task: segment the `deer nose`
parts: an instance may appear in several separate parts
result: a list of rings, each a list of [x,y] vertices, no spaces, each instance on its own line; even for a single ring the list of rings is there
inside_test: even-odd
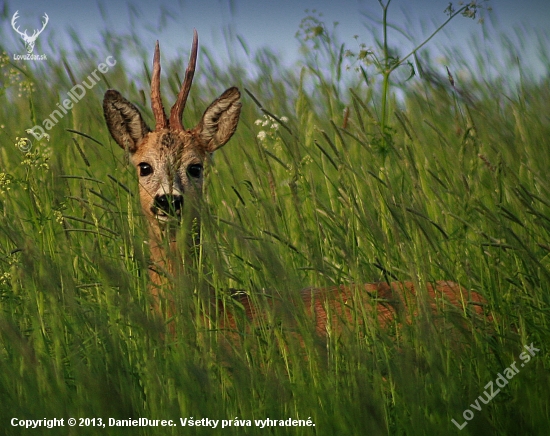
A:
[[[180,215],[180,212],[183,206],[183,195],[175,195],[165,194],[163,195],[156,195],[154,202],[154,208],[163,212],[168,215]]]

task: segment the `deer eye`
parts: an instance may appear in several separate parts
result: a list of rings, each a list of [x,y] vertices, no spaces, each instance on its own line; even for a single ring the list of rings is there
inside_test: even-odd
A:
[[[201,164],[191,164],[193,165],[189,165],[187,169],[187,174],[192,177],[194,178],[198,178],[200,177],[202,173],[203,167]]]
[[[143,176],[147,176],[153,173],[153,168],[147,163],[143,162],[138,164],[139,170],[139,175],[143,177]]]

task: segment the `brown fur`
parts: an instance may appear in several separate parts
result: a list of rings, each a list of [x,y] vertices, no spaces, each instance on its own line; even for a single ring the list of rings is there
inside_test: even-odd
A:
[[[466,319],[473,317],[480,321],[484,319],[490,321],[492,317],[484,315],[485,300],[478,293],[467,290],[454,282],[446,281],[440,281],[428,284],[419,293],[412,282],[383,282],[346,286],[342,285],[326,288],[306,288],[295,295],[299,300],[290,304],[303,304],[306,314],[312,318],[315,331],[322,338],[328,333],[338,336],[344,332],[344,327],[362,326],[365,322],[385,328],[395,323],[411,323],[424,311],[429,311],[432,321],[441,326],[447,319],[452,327],[457,327],[456,322],[467,329]],[[281,309],[284,304],[281,300],[272,296],[265,298],[267,306],[255,304],[252,297],[242,292],[233,295],[240,309],[218,302],[215,310],[217,314],[217,327],[233,338],[237,338],[244,329],[238,322],[242,314],[248,321],[244,328],[245,332],[269,322],[269,316]],[[269,307],[271,314],[266,314],[265,307]],[[421,301],[426,303],[422,309]]]

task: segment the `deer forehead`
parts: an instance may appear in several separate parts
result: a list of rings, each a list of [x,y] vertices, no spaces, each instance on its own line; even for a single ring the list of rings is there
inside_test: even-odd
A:
[[[142,162],[157,166],[162,164],[166,165],[168,164],[176,168],[187,165],[203,162],[207,153],[202,144],[199,137],[192,131],[173,131],[165,128],[164,130],[151,132],[146,135],[138,146],[136,151],[132,156],[132,162],[136,165]]]

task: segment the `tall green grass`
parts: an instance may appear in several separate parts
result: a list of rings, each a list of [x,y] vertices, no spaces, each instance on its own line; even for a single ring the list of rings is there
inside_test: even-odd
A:
[[[164,335],[165,325],[150,312],[147,232],[139,208],[135,173],[108,134],[100,102],[106,89],[115,88],[140,107],[152,126],[148,102],[151,51],[127,35],[106,35],[103,47],[63,55],[60,63],[42,63],[39,69],[2,59],[0,187],[0,425],[5,434],[98,434],[95,427],[27,430],[10,426],[10,419],[103,418],[200,419],[312,419],[316,427],[226,427],[223,434],[482,434],[546,434],[548,420],[549,358],[550,195],[547,171],[550,165],[549,81],[524,78],[515,86],[504,87],[507,76],[458,78],[465,64],[448,65],[457,87],[451,87],[446,72],[417,53],[421,76],[400,84],[383,77],[382,88],[366,83],[367,71],[346,70],[345,46],[323,26],[318,36],[326,45],[307,41],[301,70],[285,70],[267,50],[251,57],[260,74],[248,79],[237,65],[218,66],[211,56],[202,56],[184,124],[194,126],[209,103],[228,86],[237,85],[244,91],[240,127],[231,142],[213,157],[206,188],[196,282],[182,284],[174,338]],[[350,327],[346,337],[330,334],[325,342],[312,333],[313,322],[291,304],[254,330],[242,328],[242,344],[228,347],[221,334],[198,315],[204,302],[202,290],[213,285],[227,306],[226,289],[246,289],[262,306],[265,293],[290,302],[302,287],[407,279],[419,284],[435,280],[454,280],[486,297],[490,326],[464,333],[460,347],[449,331],[436,328],[426,313],[410,324],[382,330],[375,326]],[[24,131],[46,118],[74,84],[80,82],[111,54],[118,63],[50,132],[50,140],[35,141]],[[541,350],[479,413],[469,406],[531,342]],[[208,427],[110,428],[108,434],[214,434]],[[166,102],[174,101],[184,66],[171,65],[162,71]],[[125,50],[147,53],[139,71],[125,66]],[[462,412],[469,407],[476,415],[460,433],[451,420],[463,423]],[[23,153],[15,144],[22,136],[32,139],[32,149]],[[297,328],[306,346],[297,344],[291,328]],[[391,92],[399,86],[402,99]]]

